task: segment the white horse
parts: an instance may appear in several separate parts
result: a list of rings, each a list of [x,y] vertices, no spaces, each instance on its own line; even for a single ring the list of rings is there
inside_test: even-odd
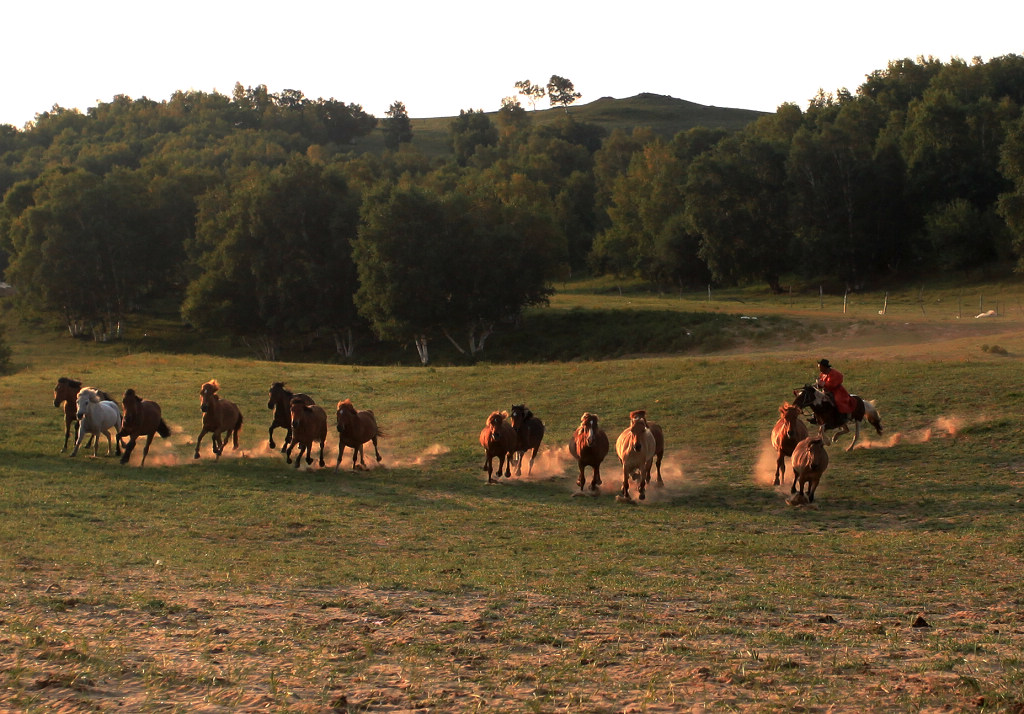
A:
[[[94,456],[97,456],[100,434],[106,436],[108,447],[107,456],[111,454],[111,429],[117,434],[122,424],[122,417],[120,409],[115,402],[101,399],[95,388],[85,387],[79,391],[77,399],[79,427],[75,445],[71,457],[76,456],[86,433],[91,434],[94,438],[93,446]],[[120,439],[117,438],[116,454],[121,455]]]

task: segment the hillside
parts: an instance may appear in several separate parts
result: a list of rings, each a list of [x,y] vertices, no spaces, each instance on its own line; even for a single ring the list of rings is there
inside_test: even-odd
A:
[[[570,106],[567,110],[556,108],[526,110],[534,123],[544,124],[558,121],[567,114],[580,121],[598,125],[610,132],[618,128],[630,132],[636,127],[649,127],[664,138],[672,138],[676,133],[700,126],[736,130],[765,114],[752,110],[706,106],[668,96],[649,93],[642,93],[633,97],[622,99],[603,97],[592,102]],[[413,146],[428,155],[443,155],[448,153],[447,141],[449,126],[454,117],[412,118]],[[379,126],[371,135],[360,140],[359,147],[361,151],[383,151],[383,131]],[[493,120],[498,112],[487,112]]]

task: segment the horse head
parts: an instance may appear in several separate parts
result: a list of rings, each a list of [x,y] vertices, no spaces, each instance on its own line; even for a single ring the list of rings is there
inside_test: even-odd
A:
[[[347,429],[350,428],[353,417],[358,418],[357,412],[350,399],[347,398],[338,402],[336,415],[337,419],[337,429],[340,434],[344,434]]]
[[[215,405],[218,398],[217,393],[219,390],[219,384],[215,379],[203,384],[200,390],[200,400],[201,412],[205,413],[211,409]]]
[[[276,405],[281,404],[287,407],[292,397],[292,393],[285,388],[285,382],[274,382],[269,390],[269,399],[267,409],[275,409]]]
[[[579,440],[585,445],[589,447],[593,447],[598,429],[598,415],[586,412],[581,417],[581,423],[577,430],[579,436]]]
[[[519,405],[513,405],[509,413],[512,427],[518,431],[526,421],[533,417],[532,411],[527,408],[524,403]]]

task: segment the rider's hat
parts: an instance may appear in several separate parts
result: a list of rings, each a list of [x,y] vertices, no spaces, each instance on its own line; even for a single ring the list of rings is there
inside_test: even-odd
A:
[[[831,369],[831,366],[828,360],[823,358],[818,361],[818,367],[823,370],[826,369]]]

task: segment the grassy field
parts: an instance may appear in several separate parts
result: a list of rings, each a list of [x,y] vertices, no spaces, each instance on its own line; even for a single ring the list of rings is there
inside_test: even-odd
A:
[[[1024,706],[1024,518],[1020,361],[1024,351],[1024,325],[1015,284],[911,289],[889,295],[863,295],[847,303],[808,292],[770,298],[755,289],[707,295],[648,296],[628,286],[596,283],[562,290],[536,321],[601,310],[609,331],[636,312],[706,312],[728,318],[721,348],[681,354],[624,354],[616,359],[484,363],[451,367],[356,366],[258,362],[226,356],[146,351],[135,335],[115,345],[96,345],[10,326],[17,371],[0,379],[0,709],[30,711],[591,711],[1021,711]],[[863,447],[846,453],[837,443],[813,506],[788,506],[788,487],[772,487],[768,436],[780,404],[813,375],[813,364],[824,355],[846,374],[851,390],[877,402],[886,433],[862,435]],[[375,410],[383,432],[383,467],[335,473],[336,435],[329,436],[328,469],[293,468],[267,449],[267,387],[281,378],[331,408],[341,397]],[[173,436],[155,442],[144,469],[108,458],[59,454],[63,431],[51,388],[64,374],[119,394],[129,386],[162,404]],[[608,457],[601,495],[578,497],[565,444],[583,411],[597,412],[613,441],[635,408],[645,408],[666,432],[665,484],[640,505],[615,501],[617,459]],[[534,473],[487,487],[477,437],[489,411],[526,402],[549,427]],[[214,376],[245,414],[241,451],[192,460],[200,384]],[[1000,315],[975,320],[980,296]]]

